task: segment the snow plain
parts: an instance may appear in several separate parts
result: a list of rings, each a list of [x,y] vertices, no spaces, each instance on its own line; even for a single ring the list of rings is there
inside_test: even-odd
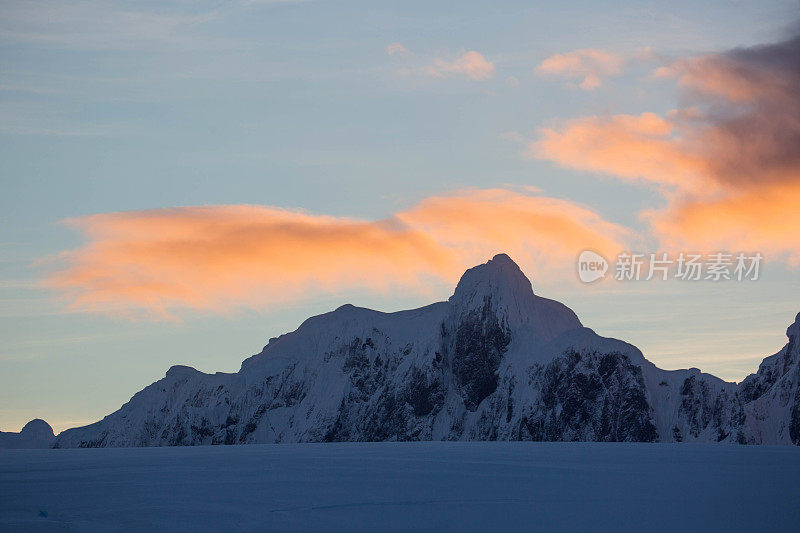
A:
[[[419,443],[349,443],[160,448],[24,450],[0,450],[0,531],[121,531],[340,530],[507,530],[720,531],[724,530],[797,531],[800,526],[800,447],[687,444],[553,443],[496,442],[427,442]]]

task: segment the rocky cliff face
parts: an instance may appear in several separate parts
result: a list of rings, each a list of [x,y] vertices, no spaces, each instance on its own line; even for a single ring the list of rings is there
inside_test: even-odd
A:
[[[800,444],[800,313],[787,330],[788,344],[776,354],[765,359],[760,366],[757,373],[749,376],[740,384],[739,395],[744,411],[744,441],[748,443],[780,444],[787,443]]]
[[[633,345],[601,337],[582,325],[574,313],[562,304],[535,295],[527,278],[510,258],[500,254],[487,263],[466,271],[450,300],[419,309],[387,314],[346,305],[333,312],[308,319],[294,332],[272,340],[262,352],[244,361],[239,373],[206,375],[188,367],[172,367],[164,378],[140,391],[123,407],[95,424],[66,431],[57,437],[57,447],[144,446],[294,442],[413,440],[519,440],[686,441],[797,444],[800,440],[800,398],[798,394],[798,322],[789,328],[789,345],[763,363],[759,371],[737,386],[696,370],[664,371],[653,366]]]

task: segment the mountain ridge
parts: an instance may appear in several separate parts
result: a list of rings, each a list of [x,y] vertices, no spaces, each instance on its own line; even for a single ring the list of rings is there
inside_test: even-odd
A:
[[[764,444],[800,444],[800,354],[796,339],[800,331],[800,314],[786,332],[790,342],[738,385],[692,369],[660,370],[630,343],[600,336],[584,326],[568,306],[536,295],[529,280],[508,256],[500,253],[486,263],[466,270],[450,299],[412,310],[384,313],[346,304],[328,313],[309,318],[293,332],[271,339],[261,352],[244,360],[238,373],[205,374],[187,366],[172,366],[163,378],[138,392],[120,409],[94,424],[64,431],[55,439],[55,447],[140,446],[379,440],[571,440],[673,442],[689,441]]]

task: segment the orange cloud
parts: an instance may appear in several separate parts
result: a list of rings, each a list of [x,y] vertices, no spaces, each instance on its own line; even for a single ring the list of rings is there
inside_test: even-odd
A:
[[[601,86],[604,78],[614,75],[618,75],[621,71],[624,61],[622,57],[602,50],[592,49],[581,49],[572,52],[552,55],[544,60],[537,68],[537,72],[543,75],[567,79],[582,79],[579,86],[585,90],[592,90]]]
[[[496,70],[494,64],[486,59],[483,55],[475,51],[468,51],[452,61],[440,59],[436,59],[433,64],[427,67],[424,71],[426,74],[437,77],[446,77],[456,75],[462,75],[470,79],[480,81],[487,80],[494,76]]]
[[[50,277],[47,284],[64,292],[77,310],[104,311],[116,308],[137,308],[166,317],[170,309],[182,307],[221,310],[242,305],[252,306],[299,297],[307,291],[365,287],[375,290],[385,290],[395,284],[409,286],[418,283],[423,276],[452,274],[456,268],[453,255],[426,236],[391,221],[370,222],[314,215],[269,207],[233,205],[177,208],[94,215],[68,221],[89,239],[87,245],[62,255],[68,266]]]
[[[800,195],[800,184],[775,184],[769,187],[733,194],[716,200],[689,198],[675,203],[665,210],[648,212],[644,214],[663,244],[673,249],[705,250],[710,252],[724,250],[760,252],[769,260],[786,259],[792,266],[800,266],[800,234],[797,230],[800,225],[800,212],[796,205],[796,200]]]
[[[457,195],[428,198],[407,211],[397,214],[397,218],[409,226],[419,229],[446,248],[454,251],[465,265],[476,263],[496,251],[501,250],[507,253],[529,272],[551,276],[566,272],[571,274],[576,255],[585,248],[592,248],[603,254],[614,255],[624,248],[631,234],[625,228],[607,221],[589,208],[564,200],[522,194],[502,189],[465,191]]]
[[[798,218],[792,200],[800,190],[800,65],[800,40],[799,36],[783,42],[680,60],[655,72],[656,77],[675,77],[681,87],[685,106],[663,117],[651,113],[582,118],[565,122],[554,128],[541,129],[538,139],[528,147],[527,155],[552,161],[565,167],[603,173],[626,179],[642,179],[657,184],[668,197],[666,209],[645,214],[656,234],[665,242],[706,250],[741,249],[768,252],[798,264],[798,242],[789,228],[794,228]]]
[[[673,133],[674,123],[653,113],[644,113],[640,115],[622,115],[585,117],[565,122],[559,128],[543,128],[539,130],[539,139],[528,146],[525,156],[551,160],[567,168],[603,173],[633,180],[640,179],[661,184],[677,186],[687,189],[695,189],[706,184],[704,176],[705,161],[687,151]]]
[[[500,190],[488,190],[431,198],[386,220],[370,221],[313,215],[303,212],[260,206],[214,206],[177,208],[92,215],[67,221],[87,237],[87,244],[59,256],[64,265],[46,279],[46,284],[66,297],[74,310],[159,318],[172,317],[176,311],[189,308],[221,313],[239,307],[259,308],[313,294],[358,289],[377,291],[422,290],[433,280],[454,282],[464,269],[502,250],[522,258],[523,266],[550,267],[554,272],[571,273],[575,255],[587,247],[611,254],[623,249],[627,231],[608,222],[586,208],[564,201]]]

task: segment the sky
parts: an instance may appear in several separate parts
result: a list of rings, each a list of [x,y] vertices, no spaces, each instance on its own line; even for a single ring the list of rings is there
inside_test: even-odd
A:
[[[271,337],[293,330],[306,318],[348,303],[389,312],[447,299],[465,269],[507,252],[532,280],[535,293],[565,302],[597,333],[630,341],[662,369],[694,367],[739,382],[786,342],[784,331],[799,311],[800,217],[794,203],[800,188],[800,87],[799,2],[340,2],[312,1],[150,2],[1,0],[0,10],[0,431],[18,431],[30,418],[45,418],[57,431],[98,420],[179,363],[208,372],[232,372]],[[624,253],[761,253],[759,279],[615,281],[613,259]],[[597,251],[613,265],[606,278],[590,285],[579,282],[575,261],[582,250]]]

